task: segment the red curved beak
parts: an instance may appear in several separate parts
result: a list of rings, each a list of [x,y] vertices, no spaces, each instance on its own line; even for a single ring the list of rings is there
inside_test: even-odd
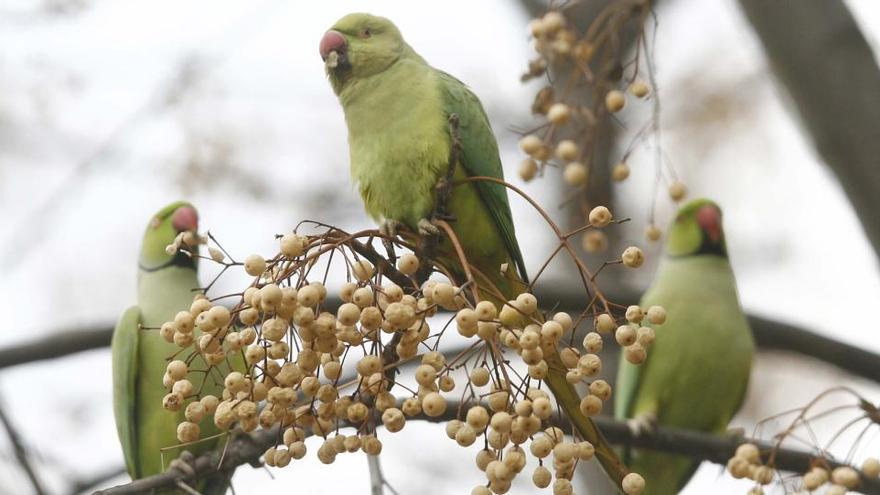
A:
[[[698,210],[696,216],[697,221],[700,227],[707,235],[713,243],[717,243],[720,239],[722,234],[720,213],[718,209],[711,205],[705,205]]]
[[[319,48],[319,53],[323,60],[326,60],[330,53],[334,51],[339,53],[343,53],[346,45],[346,41],[342,34],[333,30],[331,30],[326,32],[320,41]]]
[[[173,213],[172,224],[175,230],[179,232],[192,231],[197,231],[198,227],[198,216],[196,210],[190,206],[182,206]]]

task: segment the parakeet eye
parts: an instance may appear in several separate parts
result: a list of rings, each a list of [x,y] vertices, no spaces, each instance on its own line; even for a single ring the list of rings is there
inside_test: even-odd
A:
[[[365,39],[370,38],[372,34],[370,29],[369,28],[365,28],[361,30],[360,35],[361,37]]]

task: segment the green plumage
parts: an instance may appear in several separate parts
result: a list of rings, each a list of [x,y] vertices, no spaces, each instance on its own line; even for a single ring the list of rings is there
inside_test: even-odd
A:
[[[329,76],[343,106],[348,129],[352,175],[357,184],[368,213],[378,221],[396,220],[416,231],[419,221],[430,217],[435,204],[435,186],[446,173],[450,161],[451,141],[449,115],[458,114],[461,146],[460,167],[454,175],[457,180],[475,176],[504,178],[498,148],[487,117],[477,97],[459,80],[430,66],[405,43],[394,25],[385,19],[363,14],[352,14],[339,21],[333,29],[343,34],[348,41],[347,54],[349,69],[343,72],[331,71]],[[494,280],[503,263],[510,267],[510,275],[499,279],[501,290],[512,290],[518,268],[521,279],[525,279],[525,266],[517,243],[505,186],[496,183],[476,182],[454,187],[449,206],[455,221],[453,227],[469,259],[482,272]],[[449,243],[441,247],[442,258],[455,259]],[[357,35],[367,27],[371,32],[370,39],[362,39]]]
[[[726,431],[729,421],[741,405],[748,383],[754,347],[751,331],[738,300],[734,276],[727,258],[723,235],[720,229],[720,212],[714,204],[705,200],[696,200],[683,207],[670,229],[666,256],[661,263],[655,280],[641,302],[643,309],[658,304],[667,309],[667,323],[657,326],[655,343],[649,348],[647,361],[637,366],[621,360],[615,394],[615,415],[619,418],[634,418],[648,414],[655,416],[658,425],[690,429],[720,434]],[[629,463],[630,468],[645,476],[647,483],[646,494],[664,495],[677,493],[687,482],[698,465],[688,458],[653,452],[635,451]],[[698,215],[703,214],[712,222],[712,209],[717,212],[717,234],[714,240],[709,235],[714,227],[707,230],[699,224]]]
[[[162,472],[171,460],[178,456],[182,449],[172,449],[162,454],[161,449],[179,444],[176,433],[177,424],[185,420],[183,408],[174,414],[162,408],[162,400],[167,391],[163,384],[163,377],[169,357],[181,348],[164,340],[156,329],[167,321],[173,320],[178,311],[190,309],[194,294],[193,290],[199,287],[195,260],[182,252],[172,256],[165,253],[165,246],[172,243],[179,232],[174,227],[176,211],[187,207],[195,219],[195,210],[187,203],[177,202],[159,211],[151,220],[146,230],[140,255],[137,297],[138,304],[128,309],[117,323],[112,342],[112,355],[114,398],[114,415],[127,469],[133,480]],[[214,448],[220,443],[220,439],[211,439],[185,448],[195,454]],[[208,377],[201,394],[221,395],[222,384]],[[200,423],[201,439],[217,433],[212,421],[208,418]],[[208,484],[216,494],[225,492],[225,484],[211,480],[199,486],[203,493],[208,493]],[[187,377],[198,391],[206,374],[190,373]],[[198,356],[189,367],[204,369],[206,363]]]
[[[503,172],[496,141],[487,117],[478,99],[461,81],[430,66],[404,41],[397,28],[387,19],[366,14],[351,14],[339,20],[321,41],[320,54],[333,63],[327,67],[328,77],[343,107],[348,128],[352,177],[357,184],[367,212],[379,222],[400,222],[415,231],[434,211],[436,186],[448,170],[451,148],[450,115],[459,116],[460,160],[454,174],[455,183],[448,206],[453,217],[452,228],[471,267],[482,297],[500,304],[521,294],[527,286],[526,270],[516,237],[506,189],[502,184],[482,181],[467,181],[468,177],[484,176],[502,180]],[[593,441],[597,457],[609,473],[614,473],[619,483],[623,471],[616,456],[604,441],[593,423],[580,412],[578,394],[565,378],[565,368],[557,354],[547,354],[545,358],[549,366],[547,384],[583,438]],[[460,284],[466,280],[462,266],[449,239],[444,235],[440,241],[438,261],[451,270],[456,282]],[[502,297],[485,289],[497,287]]]

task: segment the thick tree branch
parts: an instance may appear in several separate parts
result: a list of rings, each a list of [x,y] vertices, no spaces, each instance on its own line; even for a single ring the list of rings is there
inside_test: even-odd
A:
[[[548,9],[548,3],[542,0],[519,0],[528,15],[533,18],[539,17],[546,13]]]
[[[771,444],[758,440],[729,436],[722,437],[700,432],[671,428],[659,427],[652,433],[635,436],[625,422],[619,422],[607,417],[593,418],[611,443],[655,450],[685,455],[697,460],[706,460],[724,465],[734,454],[738,446],[747,441],[756,444],[762,452],[767,452],[772,448]],[[175,486],[178,482],[201,478],[216,472],[222,448],[197,457],[194,463],[195,478],[189,478],[183,473],[174,468],[160,474],[96,492],[96,495],[137,494],[149,493],[153,490]],[[278,427],[268,430],[261,430],[249,435],[241,435],[232,439],[223,459],[222,469],[226,470],[242,464],[257,464],[263,452],[276,444],[279,438]],[[776,456],[776,467],[781,470],[802,473],[808,470],[814,457],[809,452],[787,449],[779,449]],[[444,415],[433,418],[424,415],[409,419],[439,423],[454,419],[461,405],[450,401]],[[863,477],[861,491],[866,494],[880,494],[880,481]],[[568,428],[567,424],[560,422],[557,426]],[[831,463],[832,469],[843,464]]]
[[[752,328],[756,343],[761,350],[780,350],[794,352],[817,359],[833,365],[854,375],[880,383],[880,355],[868,351],[863,348],[844,343],[792,325],[755,315],[747,315]]]
[[[61,357],[83,351],[107,347],[110,345],[113,331],[113,324],[100,323],[52,333],[23,343],[11,345],[0,350],[0,369],[33,362]]]
[[[729,459],[734,456],[737,447],[743,443],[752,443],[758,446],[764,457],[775,445],[761,440],[743,438],[731,435],[719,436],[683,429],[659,427],[651,434],[635,437],[626,422],[616,421],[608,417],[602,416],[593,419],[613,444],[627,445],[689,456],[694,459],[708,461],[719,464],[726,464]],[[779,449],[775,458],[775,467],[780,470],[797,473],[804,473],[812,466],[811,462],[816,458],[813,454],[799,450],[789,449]],[[866,494],[880,494],[880,481],[862,476],[862,492]],[[847,464],[832,462],[828,464],[832,469]]]
[[[70,495],[77,495],[91,488],[104,485],[111,479],[126,473],[124,466],[114,466],[103,471],[83,478],[73,480],[70,484],[69,488],[67,492]]]
[[[856,346],[841,342],[793,325],[752,314],[749,318],[757,344],[762,349],[791,351],[826,362],[854,375],[880,383],[880,355]],[[0,369],[8,367],[67,355],[82,351],[109,346],[113,329],[106,328],[68,330],[0,350]],[[560,310],[579,311],[583,301],[571,298],[573,291],[545,289],[539,288],[537,294],[540,301],[558,301]],[[623,304],[636,304],[639,299],[638,293],[631,291],[607,291],[610,300]],[[333,311],[338,305],[338,301],[329,300],[328,307]]]
[[[275,445],[279,438],[279,431],[277,427],[269,430],[259,430],[250,434],[244,434],[232,438],[225,447],[219,447],[196,458],[192,464],[193,477],[175,467],[171,468],[163,473],[140,479],[104,490],[96,491],[95,494],[146,494],[162,488],[175,487],[178,481],[190,481],[207,477],[220,471],[226,471],[245,464],[253,464],[258,465],[260,456],[271,446]]]
[[[791,351],[826,362],[854,375],[880,383],[880,354],[874,353],[860,347],[841,342],[797,326],[754,314],[747,314],[758,347],[762,350],[776,350]],[[574,310],[583,302],[572,300],[570,290],[566,291],[564,287],[559,289],[538,289],[537,296],[540,301],[559,301],[561,310]],[[637,304],[640,299],[640,294],[634,290],[617,290],[605,291],[606,296],[613,301],[624,305]]]
[[[790,95],[821,156],[837,177],[850,200],[876,253],[880,253],[880,218],[876,213],[880,208],[880,169],[877,165],[880,150],[880,72],[872,50],[844,2],[839,0],[740,0],[740,4],[764,47],[767,56],[779,80]]]

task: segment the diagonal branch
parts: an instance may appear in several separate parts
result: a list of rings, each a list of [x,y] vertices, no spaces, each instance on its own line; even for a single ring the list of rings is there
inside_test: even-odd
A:
[[[36,494],[39,495],[46,493],[30,462],[27,452],[15,427],[13,426],[4,409],[0,406],[0,421],[6,431],[18,462],[28,478]]]
[[[126,473],[125,468],[120,465],[106,469],[107,470],[78,479],[74,479],[67,490],[68,495],[76,495],[86,491],[91,488],[103,485],[109,480]]]

